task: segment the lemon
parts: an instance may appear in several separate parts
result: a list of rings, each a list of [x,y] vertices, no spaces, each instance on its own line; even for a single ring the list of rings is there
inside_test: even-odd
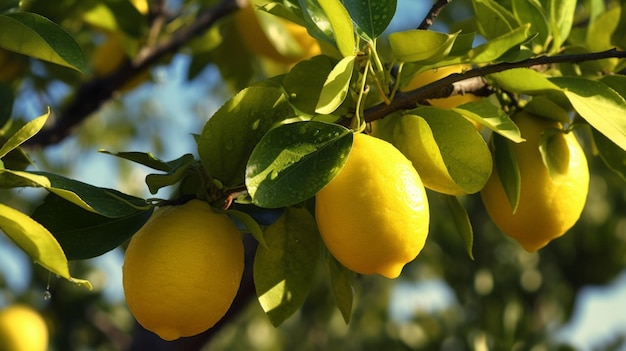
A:
[[[6,308],[0,312],[0,351],[45,351],[48,347],[48,329],[44,320],[40,314],[26,305],[16,304]]]
[[[502,183],[495,169],[481,193],[482,199],[487,211],[495,223],[503,232],[517,241],[526,251],[533,252],[545,246],[552,240],[561,236],[575,224],[580,217],[586,201],[589,183],[589,171],[585,154],[572,133],[557,134],[552,141],[556,145],[553,149],[556,153],[552,156],[566,162],[559,175],[552,177],[544,163],[539,148],[540,137],[545,128],[562,128],[560,123],[537,117],[525,112],[519,112],[513,118],[526,142],[513,145],[513,152],[517,161],[521,178],[519,203],[516,212],[514,213],[505,193]]]
[[[355,134],[353,147],[343,168],[332,181],[316,194],[315,216],[321,236],[330,253],[347,268],[362,274],[379,274],[389,278],[395,278],[399,276],[405,264],[415,259],[425,245],[429,227],[429,208],[425,191],[419,176],[409,160],[388,142],[363,134]]]
[[[123,284],[126,300],[130,310],[140,324],[167,341],[198,334],[212,327],[223,317],[229,308],[239,288],[244,266],[244,251],[239,231],[226,215],[214,212],[208,203],[198,200],[192,200],[183,205],[158,208],[144,226],[133,236],[127,249],[123,269]]]
[[[245,46],[251,53],[265,57],[277,62],[285,64],[294,64],[302,60],[310,58],[321,53],[321,49],[318,42],[312,37],[308,33],[306,28],[290,21],[275,16],[264,12],[255,10],[255,2],[250,0],[247,6],[241,9],[235,13],[235,23]]]

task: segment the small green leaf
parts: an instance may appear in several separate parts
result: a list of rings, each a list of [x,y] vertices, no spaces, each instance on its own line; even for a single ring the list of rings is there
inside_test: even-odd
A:
[[[618,175],[626,182],[626,151],[619,147],[609,139],[601,133],[594,129],[592,129],[592,134],[594,143],[598,151],[600,156],[604,162],[612,171]]]
[[[623,149],[626,150],[626,100],[615,91],[605,84],[600,81],[596,81],[577,77],[555,77],[549,79],[554,83],[561,88],[578,114],[584,118],[590,125],[606,136]]]
[[[140,211],[123,217],[113,218],[103,216],[86,210],[52,193],[47,196],[42,204],[36,208],[32,216],[37,221],[43,225],[52,233],[63,249],[69,260],[87,259],[101,255],[119,246],[132,236],[148,219],[152,212],[152,207],[145,211]]]
[[[560,87],[552,82],[546,77],[537,71],[527,68],[516,68],[489,75],[488,77],[494,80],[498,86],[509,92],[532,95],[537,95],[561,91]]]
[[[225,213],[232,217],[236,220],[240,222],[245,228],[259,243],[263,247],[267,249],[268,247],[266,242],[261,228],[257,222],[248,214],[244,212],[230,209]]]
[[[314,121],[286,124],[269,131],[258,144],[252,153],[246,169],[246,185],[254,203],[261,207],[272,208],[289,206],[301,202],[314,195],[330,181],[340,170],[346,160],[352,144],[352,133],[347,129],[338,125]]]
[[[356,56],[349,56],[343,58],[333,69],[328,76],[321,91],[318,103],[314,112],[321,114],[330,114],[336,110],[343,102],[348,93],[349,86],[353,73]]]
[[[19,211],[0,203],[0,228],[10,239],[30,256],[34,261],[50,271],[73,282],[84,286],[91,290],[92,286],[88,281],[79,279],[72,278],[69,272],[68,262],[60,245],[46,228],[28,216]]]
[[[575,11],[577,4],[577,0],[553,0],[545,1],[546,5],[546,10],[549,21],[553,39],[552,47],[554,52],[560,50],[561,45],[567,40],[573,24]]]
[[[393,55],[400,61],[405,62],[415,62],[434,63],[442,60],[450,53],[458,33],[452,34],[441,33],[429,30],[415,30],[390,33],[389,40]]]
[[[448,209],[452,217],[455,226],[464,243],[468,256],[474,261],[473,250],[473,229],[468,215],[464,207],[463,207],[456,196],[444,195]]]
[[[86,72],[87,68],[86,60],[80,47],[70,34],[53,22],[42,16],[34,13],[17,12],[3,15],[0,15],[0,47],[29,56],[61,65],[67,67],[75,69],[81,72]]]
[[[396,11],[397,0],[367,0],[363,1],[359,0],[344,0],[343,2],[353,20],[362,31],[366,33],[369,38],[375,39],[381,35],[389,25]]]
[[[295,65],[285,76],[283,80],[283,85],[289,96],[289,102],[299,110],[305,113],[313,115],[322,90],[329,75],[337,63],[326,55],[318,55],[308,60],[302,61]]]
[[[178,183],[186,174],[188,170],[195,160],[192,154],[187,154],[178,159],[165,164],[170,168],[166,174],[150,174],[146,176],[146,183],[151,193],[152,194],[156,194],[159,189]]]
[[[314,282],[315,269],[319,258],[320,242],[314,218],[306,209],[298,208],[287,208],[282,217],[266,229],[265,236],[268,248],[258,247],[256,254],[253,269],[254,281],[259,302],[265,312],[274,326],[279,326],[296,311],[302,306]]]
[[[486,100],[481,100],[481,101],[465,103],[453,109],[453,110],[462,115],[483,125],[506,138],[516,143],[524,141],[517,126],[504,111]]]
[[[344,266],[335,259],[331,254],[327,254],[327,265],[331,288],[337,306],[346,324],[350,322],[353,303],[353,299],[354,291],[352,282],[355,275],[355,273]]]
[[[95,212],[107,217],[114,218],[124,217],[138,212],[147,210],[151,207],[142,199],[124,194],[116,190],[96,187],[85,183],[54,174],[45,172],[29,171],[16,171],[4,169],[0,169],[0,187],[41,187],[46,189],[51,192],[56,194],[88,211]]]
[[[355,33],[352,20],[348,12],[340,0],[317,0],[325,13],[331,25],[336,45],[340,53],[344,57],[354,56],[356,48]]]
[[[472,3],[475,15],[476,21],[479,31],[485,38],[490,39],[494,38],[509,32],[520,25],[520,24],[511,12],[494,0],[474,0]]]
[[[495,167],[494,171],[497,172],[506,194],[514,214],[516,212],[519,202],[521,183],[521,178],[519,168],[515,154],[512,147],[511,143],[501,136],[497,134],[493,134],[492,137],[493,156]]]
[[[479,63],[492,63],[506,54],[510,54],[510,50],[520,46],[522,44],[533,38],[534,35],[529,34],[530,23],[518,27],[507,33],[491,39],[485,43],[478,46],[470,51],[463,60],[464,62]]]
[[[180,166],[188,163],[193,160],[193,155],[189,154],[186,154],[175,160],[166,162],[159,159],[151,153],[135,152],[123,152],[115,153],[104,150],[99,150],[99,152],[118,157],[158,170],[166,172],[170,172],[175,169],[180,167]]]
[[[547,16],[544,10],[538,0],[513,0],[512,3],[513,9],[513,13],[519,23],[531,23],[530,31],[538,34],[537,39],[542,47],[546,45],[549,37],[549,25]]]
[[[548,170],[551,178],[555,179],[562,175],[567,174],[569,166],[569,158],[562,156],[565,155],[569,155],[569,147],[563,135],[563,130],[551,128],[543,131],[539,139],[539,150],[544,164]]]
[[[47,112],[47,113],[39,117],[34,119],[23,126],[4,143],[0,149],[0,159],[7,155],[10,151],[14,150],[41,130],[45,124],[49,115],[50,111]]]
[[[296,113],[281,89],[275,88],[253,86],[243,90],[228,101],[208,120],[203,129],[202,133],[197,139],[199,156],[203,166],[209,175],[219,180],[226,186],[239,185],[244,183],[246,165],[251,154],[256,145],[266,133],[278,123],[287,119],[296,117]]]

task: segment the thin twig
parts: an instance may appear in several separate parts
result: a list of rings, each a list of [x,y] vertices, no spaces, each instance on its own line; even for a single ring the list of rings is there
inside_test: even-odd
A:
[[[416,29],[423,29],[423,30],[427,29],[434,24],[435,19],[437,18],[440,13],[446,6],[452,2],[452,0],[437,0],[433,5],[421,23]]]

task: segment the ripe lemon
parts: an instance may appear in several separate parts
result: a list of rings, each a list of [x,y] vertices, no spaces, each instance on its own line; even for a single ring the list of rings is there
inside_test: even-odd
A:
[[[543,247],[552,240],[562,235],[576,223],[580,216],[586,201],[589,183],[589,172],[585,154],[572,133],[555,135],[552,142],[556,144],[554,157],[567,161],[563,170],[557,177],[551,177],[539,151],[539,138],[546,128],[562,128],[560,123],[537,117],[525,112],[519,112],[513,118],[526,142],[513,145],[513,151],[518,163],[521,181],[519,202],[516,212],[514,213],[505,193],[502,183],[495,169],[481,193],[482,199],[487,211],[495,223],[503,232],[519,242],[526,251],[533,252]]]
[[[318,41],[311,37],[308,33],[306,28],[290,21],[275,16],[264,12],[255,10],[256,3],[252,0],[250,0],[247,6],[241,9],[235,13],[235,23],[245,46],[251,53],[265,57],[277,62],[289,65],[320,54],[321,50]],[[260,23],[266,24],[264,27]],[[271,41],[269,38],[275,38]]]
[[[472,68],[467,64],[459,64],[433,69],[431,69],[421,72],[414,76],[408,84],[400,89],[403,92],[414,90],[428,84],[436,81],[454,73],[461,73]],[[455,95],[444,98],[431,99],[427,100],[432,106],[443,108],[452,108],[468,102],[478,101],[482,98],[470,93],[461,95]]]
[[[44,320],[40,314],[28,306],[17,304],[6,308],[0,312],[0,351],[45,351],[48,347],[48,329]]]
[[[417,173],[409,160],[392,145],[380,139],[363,134],[355,134],[352,149],[344,166],[337,176],[316,195],[315,214],[321,236],[332,255],[347,268],[362,274],[380,274],[388,278],[397,278],[405,264],[413,260],[423,248],[429,230],[429,209],[425,190]]]
[[[123,284],[126,300],[132,313],[141,325],[168,341],[198,334],[212,327],[222,318],[229,308],[239,288],[244,266],[244,250],[239,231],[228,217],[214,212],[208,203],[198,200],[193,200],[181,206],[170,206],[157,209],[145,225],[133,236],[127,249],[123,269]]]

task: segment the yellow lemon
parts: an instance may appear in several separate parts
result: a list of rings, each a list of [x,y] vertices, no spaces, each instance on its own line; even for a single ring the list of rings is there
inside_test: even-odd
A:
[[[127,249],[123,269],[123,283],[126,300],[130,310],[140,324],[158,335],[165,340],[174,340],[180,337],[196,335],[214,326],[227,312],[239,288],[244,266],[244,251],[240,234],[234,224],[226,215],[217,213],[205,202],[198,200],[192,200],[181,206],[170,206],[157,209],[145,225],[133,236]]]
[[[40,314],[31,308],[25,305],[16,304],[6,308],[0,312],[0,351],[45,351],[48,347],[48,329],[44,320]]]
[[[311,37],[308,33],[306,28],[290,21],[279,18],[264,12],[255,10],[255,2],[250,0],[247,6],[236,12],[235,17],[235,24],[246,47],[250,52],[283,64],[293,64],[320,54],[321,50],[318,41]],[[268,38],[279,38],[282,40],[271,40]],[[264,21],[265,26],[260,25],[260,21]]]
[[[514,213],[505,193],[502,183],[495,169],[481,193],[482,199],[487,211],[495,223],[503,232],[519,242],[526,251],[533,252],[545,246],[552,240],[561,236],[577,222],[585,205],[589,183],[589,171],[585,154],[572,133],[558,134],[551,141],[554,145],[555,157],[562,161],[563,166],[559,175],[552,177],[544,163],[539,148],[540,137],[545,128],[562,128],[560,123],[537,117],[525,112],[519,112],[513,118],[526,141],[513,146],[513,152],[517,160],[521,179],[519,203],[516,212]]]
[[[334,257],[346,267],[361,274],[380,274],[388,278],[397,278],[405,264],[415,259],[425,245],[429,227],[429,208],[425,191],[419,176],[409,160],[392,145],[380,139],[363,134],[355,134],[352,149],[344,166],[337,176],[316,195],[315,215],[321,236],[325,244]]]

